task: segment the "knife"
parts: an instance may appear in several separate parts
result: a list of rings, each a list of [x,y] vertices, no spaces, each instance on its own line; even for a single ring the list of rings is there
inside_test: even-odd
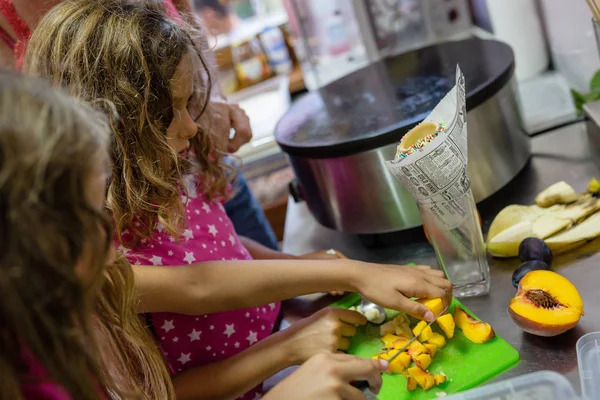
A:
[[[389,365],[394,360],[409,347],[412,343],[416,341],[419,335],[414,335],[409,341],[390,358],[387,360]],[[366,393],[368,392],[370,393],[369,389],[369,385],[367,381],[357,381],[352,383],[352,387],[353,386]],[[431,322],[429,322],[423,330],[427,329],[429,327],[448,311],[449,307],[450,306],[446,306]],[[366,399],[369,399],[368,395]]]

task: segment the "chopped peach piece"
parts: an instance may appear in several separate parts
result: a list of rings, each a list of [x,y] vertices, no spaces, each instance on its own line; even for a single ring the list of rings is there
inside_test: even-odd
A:
[[[413,335],[418,336],[420,341],[423,342],[427,342],[433,333],[433,332],[430,326],[428,326],[428,323],[424,321],[420,321],[413,329]]]
[[[421,354],[425,353],[427,351],[423,344],[421,343],[417,340],[413,341],[407,350],[408,354],[410,355],[413,360],[418,356]]]
[[[440,375],[435,375],[434,378],[435,384],[436,386],[444,383],[447,381],[447,377],[444,375],[438,374]]]
[[[380,355],[379,359],[388,360],[394,356],[398,351],[396,350],[391,350],[385,353],[380,354]]]
[[[434,357],[438,350],[438,348],[436,345],[429,343],[425,344],[424,345],[427,350],[427,352],[432,356],[430,357]]]
[[[384,344],[386,348],[393,348],[394,346],[393,344],[396,340],[401,339],[399,336],[396,336],[392,334],[387,334],[381,338],[381,340]]]
[[[455,322],[453,317],[451,314],[447,314],[438,318],[436,322],[440,327],[443,331],[447,338],[452,338],[454,335],[455,326]]]
[[[408,341],[409,340],[405,338],[401,338],[393,342],[393,349],[400,350],[404,348]]]
[[[441,314],[444,309],[443,301],[442,298],[435,298],[431,299],[420,299],[416,301],[424,305],[431,310],[435,317]]]
[[[417,382],[413,377],[409,376],[407,379],[407,390],[410,391],[414,391],[417,387]]]
[[[399,355],[393,360],[391,362],[389,366],[389,371],[392,373],[401,373],[409,366],[411,361],[411,358],[407,353],[403,352]]]
[[[468,315],[465,311],[458,307],[455,309],[454,319],[456,324],[463,332],[468,339],[474,343],[482,344],[488,341],[495,337],[495,332],[489,324],[478,320]]]
[[[435,345],[439,349],[445,346],[446,342],[445,338],[441,335],[437,333],[433,333],[432,337],[429,339],[428,343],[431,344]]]
[[[423,370],[417,366],[413,367],[407,369],[410,376],[414,378],[420,387],[425,390],[429,390],[433,387],[435,383],[435,379],[433,375]]]
[[[425,353],[416,357],[415,360],[416,365],[420,367],[421,369],[426,370],[430,365],[432,360],[430,355]]]
[[[384,336],[387,334],[392,334],[396,333],[396,325],[392,322],[394,321],[390,321],[385,323],[380,326],[380,336]]]

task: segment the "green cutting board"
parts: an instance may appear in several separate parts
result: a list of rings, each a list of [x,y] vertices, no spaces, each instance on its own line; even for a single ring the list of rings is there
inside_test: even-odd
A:
[[[436,354],[428,370],[434,374],[442,372],[448,376],[448,382],[424,392],[420,387],[411,393],[406,390],[407,379],[402,375],[395,375],[383,374],[383,388],[378,396],[379,400],[421,400],[438,398],[437,393],[444,392],[449,395],[472,388],[502,373],[517,363],[520,357],[516,349],[499,336],[483,344],[475,344],[469,341],[463,334],[461,330],[457,328],[453,339],[447,339],[447,345]],[[360,327],[355,337],[351,339],[350,354],[368,358],[375,354],[380,352],[383,345],[380,340],[379,325],[368,324],[364,327]],[[356,305],[360,302],[360,296],[352,294],[333,304],[334,307],[347,308]],[[475,318],[472,312],[454,298],[449,312],[454,312],[454,307],[459,306]],[[439,327],[434,323],[431,329],[443,335]]]

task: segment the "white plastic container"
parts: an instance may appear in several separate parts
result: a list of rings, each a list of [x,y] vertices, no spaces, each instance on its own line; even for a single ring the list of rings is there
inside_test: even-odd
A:
[[[447,400],[575,400],[579,398],[566,378],[558,373],[549,371],[540,371],[509,380],[488,385],[446,397]]]
[[[586,334],[579,339],[576,346],[582,394],[583,399],[588,400],[595,400],[600,399],[600,332],[595,332]]]

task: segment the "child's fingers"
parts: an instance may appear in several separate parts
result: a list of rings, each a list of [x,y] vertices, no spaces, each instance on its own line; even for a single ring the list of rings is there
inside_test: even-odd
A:
[[[430,276],[434,276],[438,277],[445,278],[446,275],[445,274],[443,271],[434,269],[429,269],[431,270],[426,271],[426,274]]]
[[[435,276],[430,276],[426,278],[428,282],[443,289],[446,292],[452,289],[452,283],[448,280],[447,279]]]
[[[344,381],[348,382],[353,381],[368,381],[371,391],[376,394],[380,391],[382,384],[382,378],[381,373],[386,371],[388,368],[388,361],[367,359],[345,355],[334,355],[335,358],[344,363],[340,369],[340,378]]]
[[[343,309],[336,309],[336,316],[343,322],[347,324],[354,325],[366,325],[367,321],[366,317],[360,313],[356,311],[349,310]]]
[[[343,337],[352,337],[356,335],[357,330],[355,326],[343,323],[342,323],[339,328],[338,330],[338,334]]]
[[[395,302],[396,306],[394,308],[400,311],[405,312],[415,318],[427,321],[432,321],[435,317],[429,308],[415,301],[409,299],[401,295]]]
[[[412,268],[424,271],[428,271],[432,269],[430,266],[422,265],[418,265],[411,267]]]
[[[346,351],[348,350],[350,346],[350,340],[344,337],[339,337],[338,339],[337,346],[337,350],[342,351]]]

